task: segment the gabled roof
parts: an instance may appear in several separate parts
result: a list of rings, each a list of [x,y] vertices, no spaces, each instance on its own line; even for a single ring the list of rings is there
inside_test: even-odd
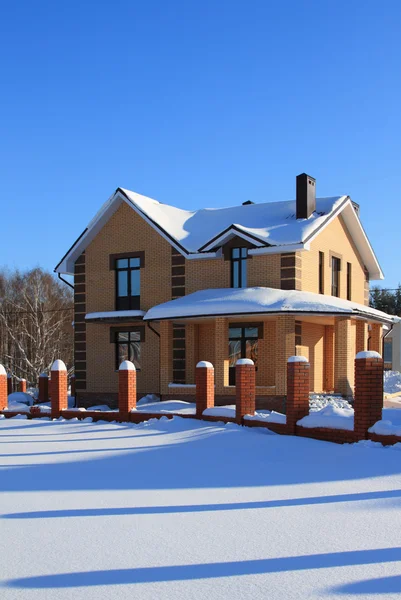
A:
[[[185,296],[152,307],[144,316],[144,320],[158,320],[240,315],[275,315],[282,314],[301,315],[345,316],[356,317],[378,321],[384,323],[392,323],[401,322],[400,318],[358,303],[331,296],[309,292],[292,290],[284,290],[262,287],[252,288],[226,288],[201,290]]]
[[[307,245],[335,216],[342,213],[364,263],[367,267],[372,279],[383,279],[382,272],[357,215],[348,196],[340,196],[316,199],[316,211],[307,219],[296,219],[296,211],[295,200],[289,201],[242,205],[228,208],[207,208],[194,211],[189,211],[165,204],[123,188],[118,188],[95,216],[78,239],[55,268],[56,272],[72,274],[74,262],[120,205],[124,201],[187,258],[201,258],[215,256],[215,250],[234,236],[239,236],[251,242],[256,248],[249,253],[289,252],[304,248],[308,249]]]

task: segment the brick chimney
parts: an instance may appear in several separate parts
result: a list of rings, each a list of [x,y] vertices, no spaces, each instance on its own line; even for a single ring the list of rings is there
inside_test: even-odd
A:
[[[304,172],[296,177],[296,219],[308,219],[316,209],[316,180]]]

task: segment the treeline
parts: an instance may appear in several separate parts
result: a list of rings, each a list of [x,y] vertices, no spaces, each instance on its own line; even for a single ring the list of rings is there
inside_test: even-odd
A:
[[[401,283],[396,290],[389,290],[375,287],[370,290],[370,306],[374,308],[385,312],[389,314],[394,315],[401,316]]]
[[[25,378],[29,385],[37,385],[38,378],[41,373],[49,370],[54,360],[60,358],[67,364],[67,368],[73,368],[73,290],[39,267],[25,272],[4,270],[0,272],[0,361],[9,373],[18,379]]]

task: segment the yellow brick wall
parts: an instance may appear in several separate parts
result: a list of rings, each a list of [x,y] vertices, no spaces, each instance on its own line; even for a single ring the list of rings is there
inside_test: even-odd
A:
[[[310,251],[304,251],[297,253],[302,259],[302,271],[301,290],[319,293],[319,251],[324,252],[324,293],[331,296],[331,264],[330,251],[341,256],[340,289],[340,298],[347,299],[347,262],[352,263],[351,292],[351,300],[365,305],[364,283],[365,281],[364,266],[354,245],[341,216],[334,219],[312,242]]]

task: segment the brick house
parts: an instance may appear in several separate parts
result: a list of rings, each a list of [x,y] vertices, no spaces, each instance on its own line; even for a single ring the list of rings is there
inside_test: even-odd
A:
[[[75,366],[77,395],[81,406],[116,402],[118,382],[117,370],[119,363],[128,358],[136,364],[139,396],[149,393],[161,394],[163,398],[194,398],[195,366],[198,360],[210,361],[215,367],[216,400],[221,403],[234,398],[235,362],[239,357],[251,357],[256,363],[257,400],[260,406],[277,407],[286,394],[286,360],[295,354],[307,356],[311,364],[311,391],[333,391],[348,396],[353,393],[355,353],[367,349],[382,351],[383,324],[392,326],[393,317],[369,307],[369,280],[384,278],[380,266],[359,219],[359,207],[347,196],[316,199],[314,179],[303,173],[297,177],[295,201],[254,204],[249,201],[238,207],[185,211],[120,188],[107,201],[56,267],[56,273],[74,275],[75,301]]]

